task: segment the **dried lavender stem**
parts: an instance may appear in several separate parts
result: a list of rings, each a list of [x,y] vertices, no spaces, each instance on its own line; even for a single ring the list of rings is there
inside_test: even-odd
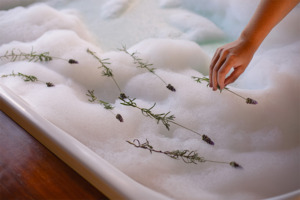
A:
[[[157,123],[162,122],[169,131],[169,126],[170,126],[169,122],[175,118],[173,115],[169,115],[170,113],[171,112],[166,113],[154,114],[151,110],[155,107],[156,103],[154,103],[154,105],[149,108],[142,108],[138,106],[135,102],[135,97],[134,99],[130,99],[129,97],[124,98],[120,97],[118,98],[124,102],[120,105],[129,106],[136,108],[140,110],[144,116],[152,118],[157,120]],[[126,100],[127,99],[129,100]]]
[[[172,123],[183,128],[192,132],[201,136],[203,135],[193,130],[182,125],[177,123],[174,121],[169,121]]]
[[[113,76],[112,75],[112,79],[117,87],[120,93],[123,93],[119,85]]]
[[[94,52],[89,49],[87,49],[87,52],[95,58],[101,65],[101,66],[97,68],[104,68],[103,72],[102,70],[102,75],[104,76],[111,77],[111,78],[115,84],[118,89],[120,93],[123,93],[119,85],[115,79],[111,69],[108,66],[107,68],[107,64],[111,64],[105,61],[109,59],[101,59],[97,56],[96,56],[95,52]]]
[[[256,105],[258,102],[255,100],[250,98],[246,98],[236,93],[229,89],[230,88],[225,87],[224,89],[230,92],[243,99],[247,101],[246,102],[247,104],[251,104]],[[206,81],[208,83],[207,86],[209,85],[209,78],[205,77],[199,78],[201,77],[197,77],[193,76],[192,77],[196,82],[201,83],[201,81]],[[222,91],[219,87],[220,92]]]
[[[170,158],[177,159],[181,158],[185,163],[190,163],[197,164],[197,162],[209,162],[221,164],[226,164],[232,166],[230,167],[238,168],[242,168],[239,164],[234,161],[228,162],[222,161],[208,160],[203,157],[200,157],[196,151],[184,150],[180,150],[166,151],[158,150],[154,149],[152,145],[151,146],[149,142],[146,138],[146,142],[142,143],[137,139],[135,139],[131,142],[132,141],[125,141],[128,143],[132,145],[137,148],[140,148],[148,150],[149,150],[151,154],[152,152],[159,153],[169,156]]]
[[[131,56],[134,61],[134,64],[137,64],[137,67],[142,68],[147,70],[151,73],[158,77],[166,86],[166,88],[167,88],[173,92],[177,91],[176,90],[175,87],[163,80],[164,79],[155,73],[155,68],[148,68],[154,64],[150,64],[145,62],[144,63],[142,59],[136,56],[136,52],[134,53],[129,53],[124,45],[123,48],[119,50],[124,52],[130,56]]]
[[[156,74],[157,77],[167,86],[168,85],[160,76]]]
[[[203,134],[201,134],[189,128],[187,128],[187,127],[177,123],[174,121],[170,121],[170,123],[172,123],[183,128],[192,132],[200,136],[202,136],[202,140],[211,145],[214,145],[214,143],[207,135]]]
[[[6,51],[5,55],[1,56],[0,55],[0,60],[5,59],[9,60],[12,62],[14,62],[18,60],[26,60],[30,62],[32,61],[35,62],[41,61],[40,62],[44,61],[46,62],[50,61],[54,59],[58,59],[66,61],[71,64],[78,64],[78,61],[77,61],[73,59],[65,59],[63,58],[50,56],[50,53],[48,52],[39,53],[39,54],[33,51],[33,47],[30,53],[21,52],[23,51],[19,50],[19,48],[17,53],[15,53],[15,49],[13,49],[9,52],[10,51]]]
[[[104,107],[105,109],[110,111],[110,113],[114,115],[116,118],[117,119],[121,122],[123,122],[124,121],[122,116],[119,114],[115,114],[112,110],[115,108],[112,105],[107,102],[104,101],[97,98],[94,93],[94,90],[88,90],[86,94],[86,96],[90,97],[89,98],[88,101],[93,103],[97,103]]]
[[[248,99],[234,92],[228,88],[225,87],[224,89],[236,95],[237,96],[238,96],[243,99],[246,100]]]
[[[118,98],[123,101],[122,105],[129,106],[136,108],[140,110],[144,116],[152,118],[157,120],[157,124],[158,123],[161,121],[168,131],[170,128],[170,123],[172,123],[181,127],[198,135],[202,136],[202,140],[211,145],[214,145],[214,143],[207,135],[201,134],[176,122],[174,121],[175,117],[174,115],[170,115],[170,111],[166,113],[162,113],[156,114],[151,111],[155,106],[156,104],[155,102],[154,105],[149,108],[142,108],[138,106],[135,102],[135,99],[126,98]]]
[[[225,164],[229,164],[229,162],[221,161],[209,160],[205,160],[208,162],[216,163]]]
[[[40,82],[46,84],[47,87],[54,87],[55,85],[51,82],[45,82],[40,80],[35,76],[31,75],[27,75],[19,72],[15,74],[13,70],[11,74],[7,74],[0,76],[0,78],[14,77],[18,77],[22,78],[25,82]]]
[[[52,58],[66,61],[67,62],[70,64],[78,64],[78,61],[77,61],[73,59],[68,59],[57,57],[52,56]]]

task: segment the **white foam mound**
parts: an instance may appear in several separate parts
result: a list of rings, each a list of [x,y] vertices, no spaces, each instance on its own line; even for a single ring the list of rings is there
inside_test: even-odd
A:
[[[159,0],[159,3],[160,7],[164,8],[168,8],[177,7],[181,5],[181,0]]]
[[[181,37],[181,38],[186,39],[200,43],[215,41],[224,39],[225,35],[221,29],[219,28],[212,22],[206,18],[189,12],[181,12],[174,14],[169,17],[169,22],[174,26],[181,30],[183,33]]]
[[[147,39],[130,48],[128,51],[132,53],[137,52],[140,57],[149,63],[151,63],[156,67],[160,69],[183,70],[192,68],[197,70],[206,75],[208,75],[208,66],[210,61],[210,57],[206,54],[200,46],[193,42],[189,41],[166,39]]]
[[[41,35],[50,30],[72,30],[76,32],[80,37],[87,40],[91,39],[90,35],[79,18],[73,15],[58,11],[46,5],[39,5],[37,6],[32,6],[27,9],[23,7],[17,7],[13,9],[6,11],[0,12],[0,26],[3,27],[1,30],[0,44],[4,44],[13,41],[21,41],[26,42],[38,39]]]
[[[105,19],[113,18],[117,17],[123,13],[121,12],[123,12],[127,9],[130,4],[130,1],[132,0],[109,0],[111,1],[107,1],[106,3],[102,5],[101,10],[101,17]]]

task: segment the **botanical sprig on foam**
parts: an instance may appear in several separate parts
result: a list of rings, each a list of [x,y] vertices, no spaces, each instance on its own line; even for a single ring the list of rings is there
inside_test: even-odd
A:
[[[66,61],[70,64],[78,64],[78,61],[77,61],[73,59],[66,59],[58,57],[52,56],[51,56],[49,52],[45,52],[39,53],[36,52],[32,49],[30,53],[27,53],[22,51],[18,49],[17,50],[13,49],[11,50],[6,52],[4,55],[0,56],[0,60],[7,60],[11,62],[20,61],[39,62],[48,62],[54,60],[52,59],[57,59]]]
[[[105,109],[110,111],[116,118],[117,119],[121,122],[125,121],[124,120],[122,116],[120,115],[122,114],[115,114],[112,110],[115,108],[109,103],[104,101],[97,98],[94,93],[94,90],[88,90],[86,94],[86,96],[90,97],[89,98],[88,101],[93,103],[97,103],[104,107]]]
[[[151,73],[158,77],[166,86],[170,91],[175,92],[176,90],[174,86],[170,84],[169,84],[165,81],[160,76],[155,73],[155,68],[152,68],[153,64],[148,63],[144,61],[136,55],[137,53],[138,52],[130,53],[128,52],[125,46],[123,46],[123,48],[119,50],[126,53],[127,54],[131,56],[134,61],[134,64],[136,64],[138,68],[146,69],[147,70]]]
[[[255,105],[259,103],[255,100],[250,98],[246,98],[236,93],[229,89],[230,88],[225,87],[224,89],[243,99],[245,100],[247,104],[250,104]],[[193,78],[196,82],[201,83],[203,82],[201,81],[205,81],[205,82],[209,83],[209,78],[205,77],[198,77],[192,76],[192,80]],[[220,92],[222,91],[219,88]],[[210,84],[207,84],[207,85],[208,86]]]
[[[26,82],[40,82],[46,84],[47,87],[54,87],[54,84],[51,82],[46,82],[39,80],[36,76],[30,75],[25,74],[20,72],[16,73],[15,74],[13,70],[11,74],[0,75],[2,76],[0,76],[1,78],[14,77],[19,77],[25,81]]]
[[[137,99],[127,97],[125,98],[119,97],[120,100],[122,100],[122,102],[121,104],[125,106],[129,106],[140,110],[144,116],[154,119],[157,121],[157,125],[161,121],[168,131],[170,128],[170,123],[174,124],[187,130],[201,136],[202,138],[202,140],[211,145],[214,145],[214,143],[207,135],[203,134],[200,133],[187,127],[180,124],[175,121],[175,116],[170,114],[171,113],[170,111],[166,113],[153,113],[152,110],[156,105],[156,103],[155,103],[149,108],[145,108],[139,107],[135,101]]]
[[[118,89],[120,93],[123,93],[119,85],[115,79],[113,73],[112,69],[111,69],[107,66],[112,63],[106,62],[110,59],[109,58],[101,59],[97,56],[95,52],[94,52],[89,49],[87,49],[87,53],[93,56],[100,64],[99,69],[103,69],[102,74],[104,76],[109,77],[111,78]]]
[[[153,152],[163,154],[169,157],[177,160],[178,159],[182,159],[183,162],[188,163],[198,164],[197,163],[209,162],[221,164],[225,164],[229,165],[234,168],[242,168],[242,166],[238,164],[238,163],[234,161],[229,162],[210,160],[206,159],[203,157],[199,156],[199,155],[196,151],[184,150],[183,150],[163,151],[155,149],[154,149],[152,145],[151,146],[149,142],[146,138],[146,142],[142,143],[137,139],[135,139],[131,142],[132,141],[128,141],[126,142],[137,148],[145,149],[150,151],[151,154]]]

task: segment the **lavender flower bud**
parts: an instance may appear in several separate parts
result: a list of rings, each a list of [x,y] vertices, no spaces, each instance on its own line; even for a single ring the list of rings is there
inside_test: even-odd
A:
[[[116,115],[116,119],[117,119],[121,122],[123,122],[124,121],[122,116],[119,114]]]
[[[206,142],[211,145],[214,145],[214,142],[206,135],[202,135],[202,140]]]
[[[120,99],[126,99],[128,97],[123,93],[120,94]]]
[[[247,104],[252,104],[255,105],[259,103],[255,100],[250,98],[247,98],[246,101]]]
[[[68,62],[70,64],[78,64],[78,61],[77,61],[73,59],[69,59]]]
[[[170,84],[169,83],[166,87],[170,90],[174,92],[177,90]]]
[[[229,163],[230,165],[231,166],[235,168],[242,168],[242,166],[237,163],[233,161]]]
[[[54,84],[50,82],[46,82],[47,87],[54,87],[55,85]]]

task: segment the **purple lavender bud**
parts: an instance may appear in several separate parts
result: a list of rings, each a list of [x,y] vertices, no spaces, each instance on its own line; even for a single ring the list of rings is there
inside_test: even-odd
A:
[[[255,100],[250,98],[247,98],[246,101],[247,104],[252,104],[255,105],[259,103]]]
[[[78,61],[77,61],[73,59],[70,59],[68,60],[69,64],[78,64]]]
[[[123,122],[124,121],[122,116],[119,114],[116,115],[116,119],[117,119],[121,122]]]
[[[126,99],[128,97],[123,93],[120,94],[120,99]]]
[[[47,87],[54,87],[55,85],[54,84],[50,82],[46,82]]]
[[[235,168],[242,168],[242,166],[237,163],[233,161],[229,163],[230,165],[231,166]]]
[[[206,135],[202,135],[202,140],[211,145],[214,145],[214,142]]]
[[[169,83],[166,87],[170,90],[174,92],[177,90],[170,84]]]

